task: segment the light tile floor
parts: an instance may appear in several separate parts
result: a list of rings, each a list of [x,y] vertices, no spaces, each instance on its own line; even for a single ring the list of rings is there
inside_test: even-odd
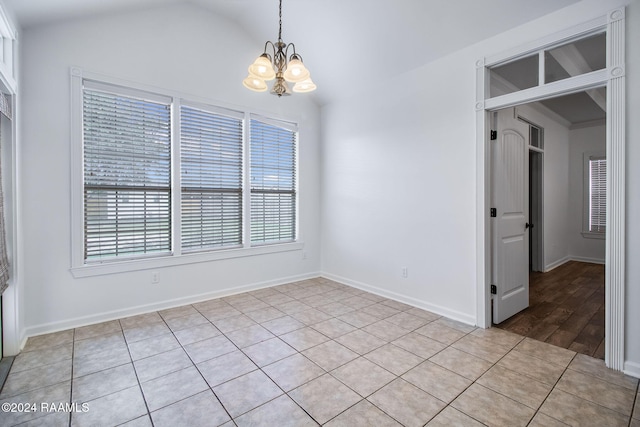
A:
[[[1,426],[223,426],[424,426],[640,426],[638,380],[610,370],[599,360],[496,329],[477,329],[404,304],[323,279],[313,279],[31,338],[22,353],[17,356],[0,395],[3,410],[0,417]]]

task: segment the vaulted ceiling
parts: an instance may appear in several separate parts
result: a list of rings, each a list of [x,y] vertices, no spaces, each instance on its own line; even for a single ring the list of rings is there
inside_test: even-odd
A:
[[[317,0],[283,0],[283,38],[285,42],[294,42],[319,87],[314,96],[319,104],[325,104],[345,93],[349,93],[366,85],[376,85],[382,80],[405,72],[483,39],[490,37],[574,3],[580,0]],[[192,3],[235,22],[256,40],[256,52],[261,51],[264,41],[277,39],[278,23],[278,0],[0,0],[14,15],[23,29],[57,21],[73,19],[91,15],[152,7],[162,4]]]
[[[366,85],[377,85],[381,79],[394,76],[439,58],[449,53],[564,7],[580,0],[315,0],[283,0],[283,38],[285,42],[294,42],[312,73],[319,90],[313,94],[321,105],[329,102],[344,93],[349,93]],[[199,5],[238,24],[256,40],[256,52],[261,51],[264,41],[277,39],[278,30],[278,0],[0,0],[15,16],[21,27],[27,28],[52,22],[111,12],[154,7],[160,4],[190,3]]]

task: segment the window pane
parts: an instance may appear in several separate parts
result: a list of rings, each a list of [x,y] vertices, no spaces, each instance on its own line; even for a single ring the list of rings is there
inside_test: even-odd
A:
[[[296,132],[259,121],[254,119],[251,123],[251,242],[258,243],[293,241],[296,237]]]
[[[170,207],[170,105],[85,88],[83,95],[84,168],[85,261],[112,257],[131,256],[170,251],[171,238]]]
[[[513,61],[503,65],[494,66],[489,69],[490,77],[490,98],[537,86],[539,83],[539,70],[538,65],[540,57],[536,54]]]
[[[545,51],[545,82],[549,83],[603,69],[606,67],[606,33],[602,33],[588,37]]]
[[[242,244],[242,120],[190,107],[181,106],[181,175],[182,191],[181,202],[182,216],[181,243],[183,249],[205,249]]]

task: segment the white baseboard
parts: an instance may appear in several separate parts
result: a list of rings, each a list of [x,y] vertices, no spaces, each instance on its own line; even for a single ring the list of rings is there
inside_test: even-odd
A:
[[[576,256],[572,256],[571,255],[570,260],[575,261],[587,263],[598,264],[604,265],[605,264],[605,260],[604,259],[596,258],[582,257]]]
[[[357,281],[329,273],[323,272],[322,277],[362,290],[419,308],[472,326],[476,326],[476,317],[470,315],[429,303],[425,301],[410,297]]]
[[[568,256],[560,259],[549,264],[545,266],[545,271],[543,272],[548,272],[566,263],[572,261],[588,263],[599,264],[605,265],[605,259],[583,257],[577,256]]]
[[[545,265],[545,269],[544,272],[548,272],[572,260],[571,259],[571,258],[567,256],[553,262],[549,264]]]
[[[24,348],[27,338],[34,336],[61,331],[136,315],[167,309],[246,292],[250,291],[322,276],[320,272],[314,272],[305,274],[280,278],[216,291],[172,299],[155,303],[142,305],[69,319],[61,321],[31,326],[25,329],[24,338],[20,347],[20,351]]]
[[[635,377],[640,379],[640,363],[625,361],[624,363],[623,372],[627,375]]]

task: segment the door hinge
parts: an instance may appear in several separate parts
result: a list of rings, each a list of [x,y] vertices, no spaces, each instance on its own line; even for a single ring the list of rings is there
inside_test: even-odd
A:
[[[497,289],[496,285],[492,285],[491,284],[490,289],[491,294],[497,294]]]
[[[490,208],[490,217],[497,217],[497,209],[495,208]]]
[[[496,140],[497,138],[497,131],[495,130],[491,130],[490,133],[490,140]]]

